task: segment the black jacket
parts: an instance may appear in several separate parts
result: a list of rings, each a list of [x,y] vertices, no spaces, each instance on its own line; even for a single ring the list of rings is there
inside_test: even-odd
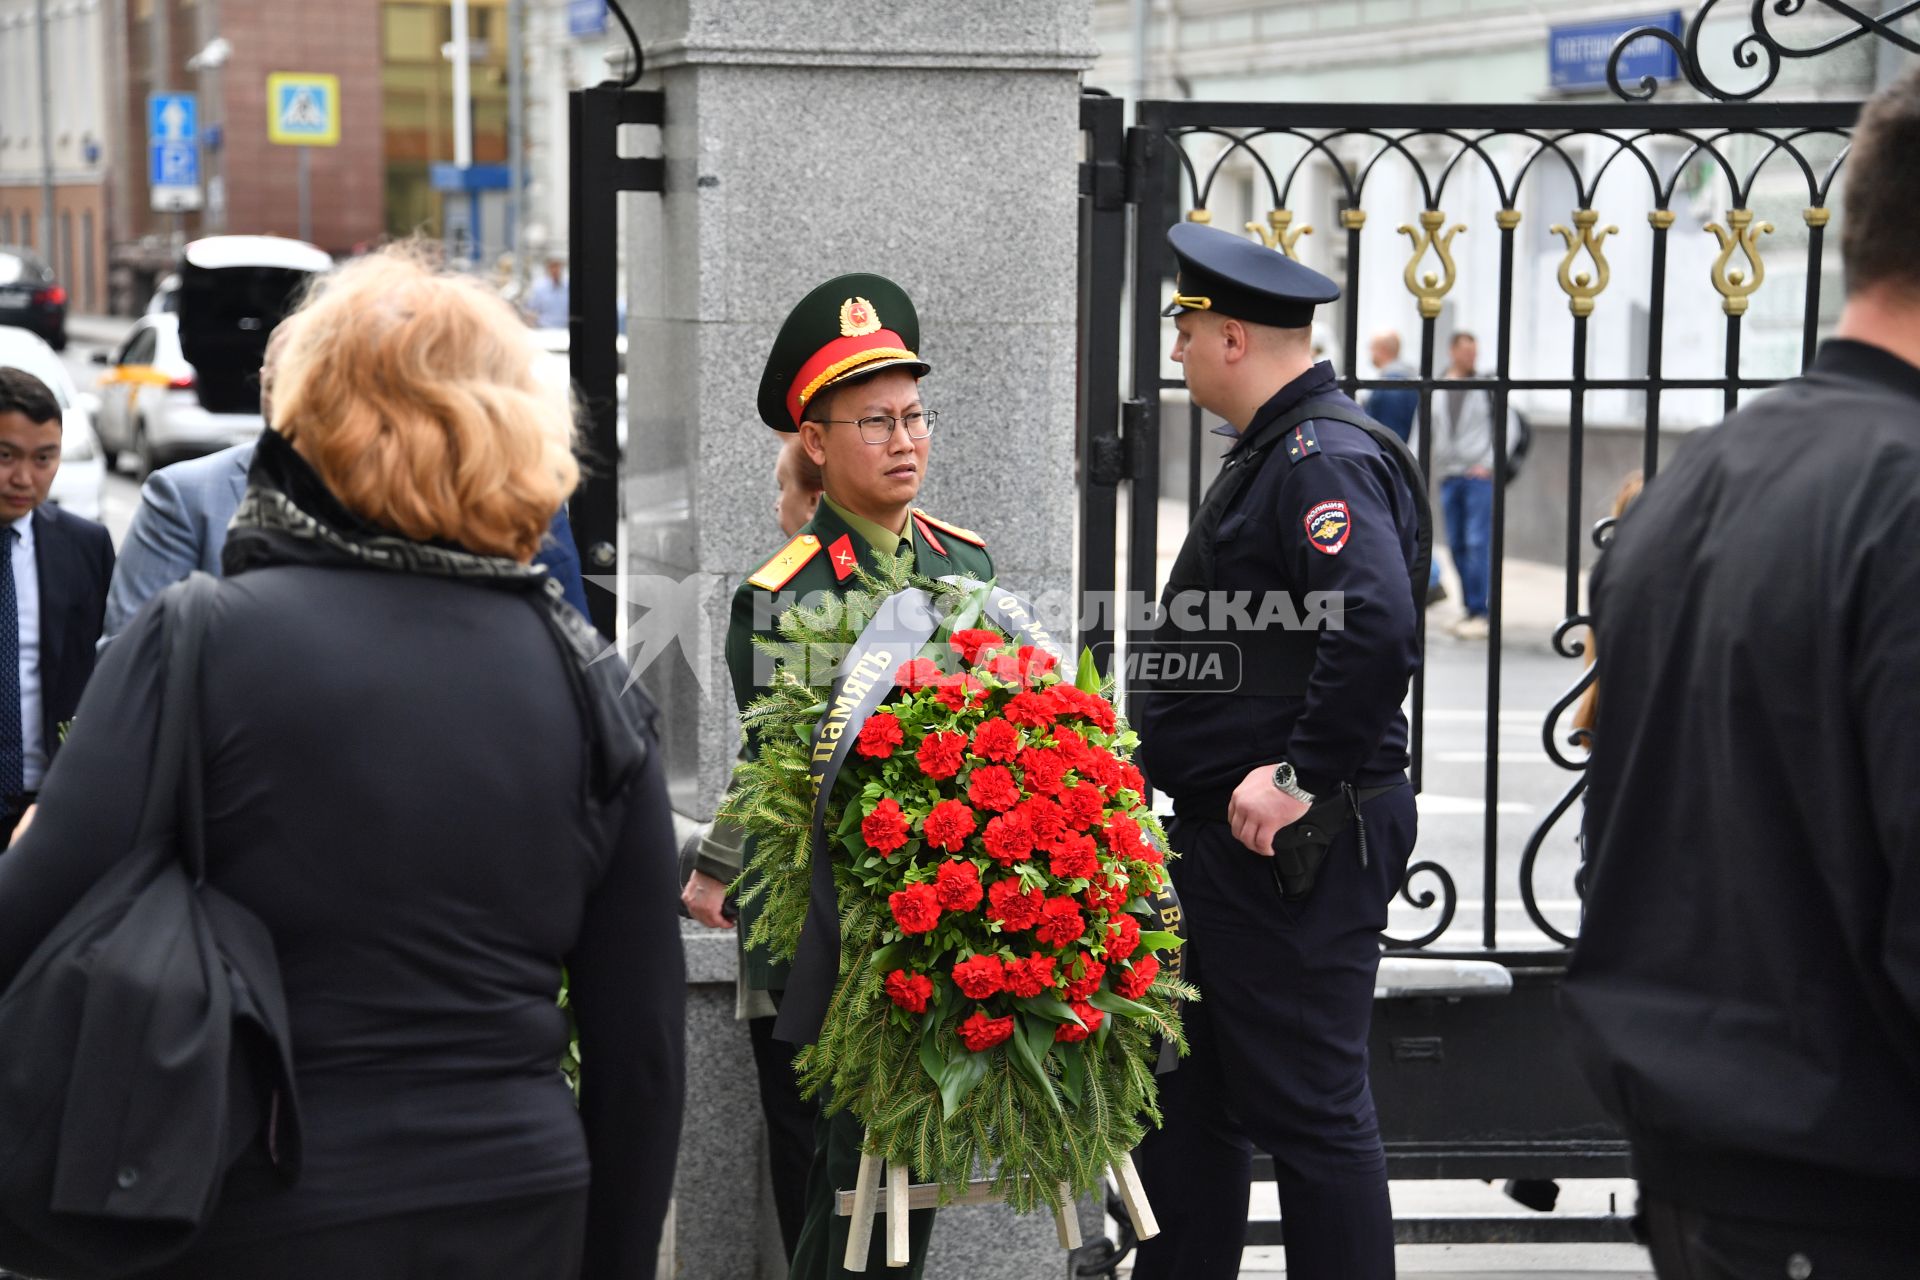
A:
[[[50,762],[57,755],[61,742],[59,726],[73,719],[95,664],[95,649],[102,632],[108,586],[112,576],[114,556],[110,535],[102,525],[65,511],[52,504],[42,504],[32,515],[40,607],[40,660],[42,739]]]
[[[684,973],[676,915],[676,861],[660,756],[647,723],[620,700],[622,663],[590,663],[591,630],[527,574],[457,578],[395,569],[396,543],[361,564],[333,549],[368,541],[281,441],[255,458],[255,485],[282,481],[302,490],[300,510],[276,528],[235,529],[205,643],[203,718],[208,883],[256,913],[273,935],[291,1016],[305,1168],[291,1191],[257,1163],[236,1169],[206,1236],[209,1245],[259,1240],[373,1217],[567,1191],[590,1184],[587,1260],[592,1275],[650,1274],[671,1189],[682,1107]],[[44,783],[36,823],[0,863],[0,985],[84,889],[130,848],[153,744],[163,654],[150,605],[104,654],[67,746]],[[555,1004],[566,965],[586,1066],[579,1110],[559,1069],[569,1017]],[[296,538],[308,512],[342,540]]]
[[[1634,1141],[1637,1174],[1657,1196],[1712,1212],[1820,1223],[1908,1221],[1920,1195],[1920,369],[1859,342],[1830,341],[1810,370],[1686,445],[1628,514],[1594,578],[1599,708],[1587,827],[1595,871],[1564,997],[1585,1072]]]

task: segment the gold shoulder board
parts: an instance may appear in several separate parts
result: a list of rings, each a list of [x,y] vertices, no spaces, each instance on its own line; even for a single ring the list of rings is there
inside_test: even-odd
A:
[[[945,522],[921,510],[915,509],[916,514],[936,529],[984,549],[986,545],[983,536],[971,530]]]
[[[747,580],[752,586],[771,591],[778,590],[787,584],[820,550],[819,538],[811,534],[798,535]]]

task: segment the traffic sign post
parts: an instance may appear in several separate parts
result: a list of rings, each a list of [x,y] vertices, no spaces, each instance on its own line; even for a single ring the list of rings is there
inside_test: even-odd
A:
[[[271,143],[298,147],[299,233],[301,240],[312,241],[310,147],[338,145],[340,132],[340,98],[338,77],[323,73],[275,72],[267,77],[268,132]]]
[[[200,172],[200,144],[195,93],[150,93],[148,103],[151,207],[156,211],[181,213],[203,207]]]

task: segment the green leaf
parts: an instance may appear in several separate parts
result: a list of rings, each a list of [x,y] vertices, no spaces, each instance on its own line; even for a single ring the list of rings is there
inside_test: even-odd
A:
[[[927,1074],[938,1087],[942,1086],[947,1063],[938,1046],[939,1019],[931,1014],[924,1016],[924,1023],[918,1051],[920,1063]]]
[[[1067,1098],[1077,1110],[1082,1103],[1086,1070],[1085,1042],[1056,1044],[1055,1050],[1063,1069],[1061,1087]]]
[[[848,853],[857,865],[870,856],[864,836],[858,830],[840,837],[840,844]]]
[[[968,1093],[987,1076],[987,1066],[983,1054],[963,1050],[960,1056],[946,1061],[940,1077],[940,1087],[944,1115],[951,1119]]]
[[[883,975],[900,966],[907,950],[906,943],[898,943],[882,947],[873,952],[871,958],[871,965],[874,971]]]
[[[1096,694],[1100,692],[1102,682],[1090,648],[1083,647],[1079,660],[1078,667],[1074,683],[1081,691]]]
[[[1110,990],[1103,988],[1093,993],[1088,1002],[1096,1008],[1108,1013],[1138,1020],[1152,1019],[1153,1015],[1145,1006],[1121,996]]]
[[[1176,948],[1184,945],[1185,939],[1169,930],[1142,931],[1139,940],[1139,949],[1143,951],[1156,951]]]
[[[1026,1036],[1017,1021],[1015,1033],[1010,1040],[1013,1061],[1028,1075],[1045,1094],[1057,1112],[1064,1114],[1058,1095]]]
[[[1018,1007],[1055,1023],[1070,1023],[1083,1026],[1082,1021],[1069,1005],[1050,993],[1015,1001]]]

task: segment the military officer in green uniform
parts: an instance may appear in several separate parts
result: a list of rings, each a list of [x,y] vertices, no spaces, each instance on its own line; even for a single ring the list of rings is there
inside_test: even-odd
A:
[[[789,314],[774,343],[759,390],[759,412],[769,427],[799,434],[799,444],[822,473],[823,495],[813,519],[738,588],[733,600],[726,655],[737,701],[744,709],[770,682],[769,660],[753,646],[754,636],[771,636],[780,603],[822,592],[843,593],[857,582],[856,571],[911,550],[917,573],[936,578],[959,573],[986,582],[993,574],[983,538],[917,509],[913,505],[925,477],[937,413],[922,402],[919,381],[930,369],[918,354],[919,326],[912,302],[896,284],[875,274],[837,276],[810,292]],[[856,1181],[862,1132],[858,1122],[843,1112],[820,1119],[807,1187],[807,1216],[792,1263],[792,1280],[843,1276],[848,1220],[833,1213],[833,1195]],[[912,1261],[907,1268],[885,1268],[872,1256],[864,1276],[921,1277],[933,1215],[929,1209],[912,1214]],[[760,949],[744,953],[749,986],[778,994],[787,986],[787,972]],[[750,903],[739,922],[743,938],[752,925]]]

